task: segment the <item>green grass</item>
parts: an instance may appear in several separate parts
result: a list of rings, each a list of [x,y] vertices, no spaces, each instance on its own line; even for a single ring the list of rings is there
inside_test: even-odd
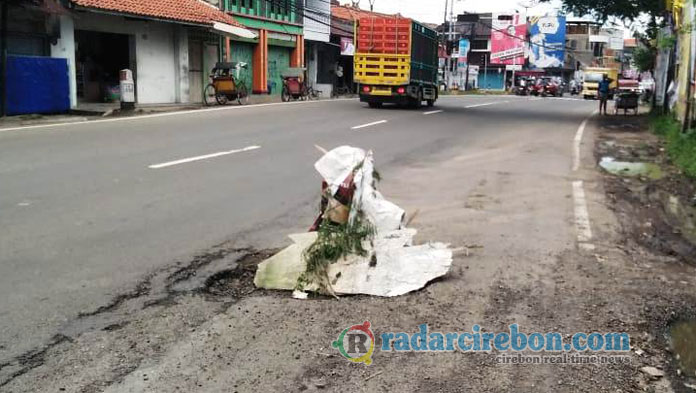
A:
[[[696,130],[691,130],[686,133],[681,132],[681,124],[671,116],[667,115],[655,116],[651,121],[651,127],[654,132],[665,139],[667,145],[666,149],[670,157],[675,164],[682,169],[687,176],[696,179]]]

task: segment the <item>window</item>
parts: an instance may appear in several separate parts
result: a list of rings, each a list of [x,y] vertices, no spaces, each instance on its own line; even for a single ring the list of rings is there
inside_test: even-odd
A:
[[[253,10],[256,6],[256,0],[229,0],[229,10],[238,12],[244,10]]]
[[[488,50],[488,40],[473,40],[471,45],[471,49],[474,50]]]
[[[283,16],[288,16],[291,12],[291,7],[292,5],[290,0],[264,0],[266,1],[270,1],[271,5],[270,10],[272,14]]]

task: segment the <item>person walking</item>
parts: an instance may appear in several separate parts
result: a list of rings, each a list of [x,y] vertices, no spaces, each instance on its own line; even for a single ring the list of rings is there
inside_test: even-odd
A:
[[[607,106],[609,94],[610,86],[612,80],[605,74],[600,82],[599,81],[598,88],[599,108],[600,116],[603,110],[605,115],[607,114]]]

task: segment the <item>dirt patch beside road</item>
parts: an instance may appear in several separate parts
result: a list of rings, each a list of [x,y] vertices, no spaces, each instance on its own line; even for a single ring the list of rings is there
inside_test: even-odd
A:
[[[696,380],[694,375],[685,375],[673,353],[669,336],[670,328],[675,322],[696,319],[696,295],[693,284],[696,262],[696,239],[694,230],[696,198],[696,184],[672,164],[665,150],[664,142],[650,131],[647,117],[609,117],[600,119],[594,157],[598,162],[609,157],[622,162],[656,164],[660,169],[660,176],[653,177],[646,174],[630,175],[623,173],[602,172],[602,184],[606,191],[608,206],[620,222],[617,248],[629,267],[622,272],[623,279],[618,288],[617,298],[623,298],[636,308],[633,318],[635,328],[642,333],[632,343],[644,353],[643,360],[666,370],[673,390],[679,392],[693,392]]]
[[[661,176],[652,179],[649,173],[629,176],[619,173],[615,175],[604,175],[604,183],[614,210],[622,221],[623,227],[629,237],[628,241],[634,242],[656,252],[678,257],[688,263],[696,264],[696,182],[686,177],[679,169],[672,165],[661,140],[649,131],[646,117],[631,118],[615,117],[602,120],[602,131],[595,150],[596,159],[600,161],[608,157],[623,162],[655,164],[660,168]]]

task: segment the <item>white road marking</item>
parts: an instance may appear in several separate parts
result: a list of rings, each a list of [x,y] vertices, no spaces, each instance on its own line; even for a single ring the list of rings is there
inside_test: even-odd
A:
[[[432,111],[425,112],[422,114],[426,115],[430,115],[434,114],[441,113],[444,111],[442,110],[434,110]]]
[[[480,104],[470,105],[463,107],[467,109],[480,107],[492,105],[506,103],[510,101],[494,101],[496,102],[491,102]]]
[[[588,249],[594,249],[594,245],[589,243],[592,239],[592,233],[586,199],[582,181],[575,181],[572,183],[573,189],[574,209],[575,219],[575,225],[577,233],[577,239],[581,248]]]
[[[559,100],[572,101],[584,101],[584,100],[580,98],[564,97],[551,97],[551,99]]]
[[[585,129],[588,122],[591,117],[594,116],[597,111],[595,111],[582,122],[577,131],[574,139],[573,150],[573,165],[572,170],[577,171],[580,166],[580,159],[581,155],[580,150]]]
[[[545,98],[539,97],[535,98],[531,98],[530,101],[535,101],[542,100]]]
[[[387,123],[387,120],[380,120],[378,121],[377,121],[361,125],[357,126],[351,127],[352,130],[355,130],[364,128],[376,125]]]
[[[338,99],[311,101],[282,102],[237,106],[226,106],[210,108],[168,112],[145,115],[105,119],[58,123],[24,126],[0,128],[0,133],[21,130],[26,130],[56,127],[71,126],[87,124],[107,123],[111,122],[130,121],[163,117],[176,116],[191,114],[197,114],[220,111],[248,109],[273,106],[286,105],[301,105],[342,101],[351,101],[355,98],[347,98],[345,99]]]
[[[510,95],[480,95],[468,94],[466,95],[440,95],[437,99],[493,99],[497,98],[508,99],[519,99],[524,98],[524,96]]]
[[[214,153],[195,157],[186,158],[168,162],[157,164],[151,165],[147,168],[154,169],[159,169],[173,166],[192,162],[214,158],[237,153],[249,151],[256,150],[261,148],[261,146],[249,146],[242,149],[233,150]]]

